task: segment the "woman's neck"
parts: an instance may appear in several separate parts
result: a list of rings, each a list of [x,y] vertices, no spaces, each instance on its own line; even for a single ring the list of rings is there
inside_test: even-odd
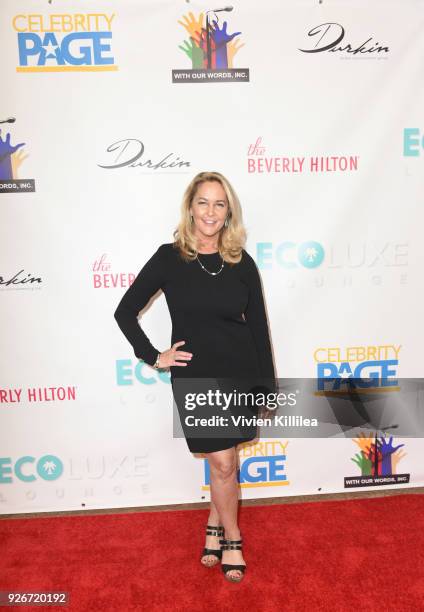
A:
[[[218,244],[216,243],[202,241],[198,240],[197,243],[197,249],[198,253],[203,254],[212,254],[218,251],[219,249]]]

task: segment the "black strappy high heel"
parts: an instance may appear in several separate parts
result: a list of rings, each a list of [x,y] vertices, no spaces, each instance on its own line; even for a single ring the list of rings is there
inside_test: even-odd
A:
[[[205,547],[201,558],[201,563],[206,567],[213,567],[218,564],[222,557],[222,552],[221,548],[219,549],[210,549]],[[206,525],[206,535],[209,535],[219,537],[224,537],[224,526],[214,526]],[[213,556],[217,558],[213,562],[205,563],[204,564],[202,560],[206,556]]]
[[[243,579],[245,570],[246,570],[246,565],[240,565],[222,564],[222,570],[227,580],[234,582],[239,582]],[[222,551],[229,550],[242,550],[242,539],[233,541],[233,540],[222,539],[224,540],[220,540],[221,548]],[[231,570],[236,570],[241,572],[241,576],[237,577],[232,576],[228,574]]]

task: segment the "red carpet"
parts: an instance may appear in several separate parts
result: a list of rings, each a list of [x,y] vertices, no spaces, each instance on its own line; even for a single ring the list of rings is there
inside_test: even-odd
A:
[[[424,495],[401,495],[379,498],[343,501],[327,501],[241,508],[240,519],[245,542],[245,559],[249,567],[242,584],[232,584],[226,581],[219,566],[212,569],[203,568],[197,560],[204,542],[203,531],[207,515],[206,510],[75,516],[29,519],[8,519],[0,521],[1,556],[0,567],[0,590],[65,590],[70,592],[71,602],[68,607],[13,607],[17,610],[128,611],[242,611],[249,612],[286,611],[408,611],[424,609]]]

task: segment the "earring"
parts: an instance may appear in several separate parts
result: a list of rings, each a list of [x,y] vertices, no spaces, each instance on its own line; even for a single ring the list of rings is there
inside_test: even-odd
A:
[[[227,217],[224,223],[224,226],[227,227],[228,227],[228,219]]]

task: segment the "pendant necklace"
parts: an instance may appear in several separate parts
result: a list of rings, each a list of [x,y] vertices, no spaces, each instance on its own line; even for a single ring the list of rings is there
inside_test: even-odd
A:
[[[216,272],[212,272],[210,271],[202,264],[197,255],[196,254],[196,258],[200,265],[203,270],[209,274],[214,276],[217,275],[221,272],[224,267],[224,261],[222,258],[222,264],[220,269]]]

